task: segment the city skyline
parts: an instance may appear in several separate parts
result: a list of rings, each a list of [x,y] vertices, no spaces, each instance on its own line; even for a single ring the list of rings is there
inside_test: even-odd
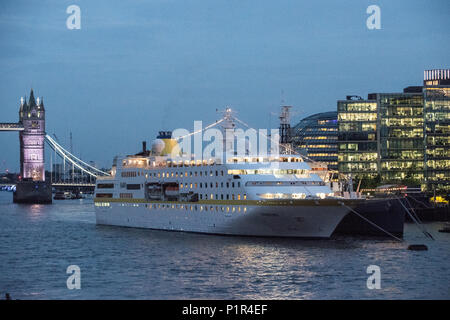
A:
[[[57,134],[64,146],[69,147],[69,132],[73,133],[74,152],[86,160],[94,160],[101,166],[110,166],[114,155],[138,152],[142,140],[152,141],[159,130],[170,130],[181,127],[191,129],[195,119],[210,122],[219,117],[215,111],[228,105],[237,111],[241,118],[257,128],[278,127],[278,119],[270,114],[278,111],[282,101],[295,107],[297,114],[291,124],[311,114],[336,110],[336,102],[349,94],[365,95],[371,92],[401,92],[404,87],[422,84],[423,69],[447,68],[449,45],[445,31],[448,26],[445,13],[450,5],[444,2],[425,3],[418,1],[352,1],[345,4],[325,1],[319,5],[284,1],[280,3],[264,1],[256,8],[252,2],[220,1],[210,6],[201,1],[186,4],[170,1],[113,3],[76,1],[46,2],[42,5],[18,1],[1,3],[1,52],[3,113],[0,122],[17,122],[20,97],[29,94],[31,86],[38,97],[44,96],[47,112],[47,134]],[[20,158],[17,133],[1,133],[0,143],[6,151],[0,159],[2,172],[5,164],[12,171],[18,171]],[[366,26],[366,9],[371,3],[381,7],[381,30],[368,30]],[[72,3],[81,7],[81,30],[68,30],[65,23],[68,16],[65,10]]]

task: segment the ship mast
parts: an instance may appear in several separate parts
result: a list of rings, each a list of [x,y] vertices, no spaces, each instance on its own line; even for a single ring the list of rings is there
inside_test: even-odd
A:
[[[223,116],[222,119],[224,120],[221,122],[221,126],[223,137],[223,143],[224,149],[223,151],[225,155],[229,154],[234,152],[234,131],[236,126],[233,115],[236,112],[231,109],[231,108],[227,106],[225,110],[219,112],[221,112]],[[228,138],[227,136],[228,133]]]

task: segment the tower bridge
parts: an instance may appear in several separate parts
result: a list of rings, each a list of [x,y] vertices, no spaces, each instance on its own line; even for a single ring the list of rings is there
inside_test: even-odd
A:
[[[109,175],[109,173],[102,171],[83,161],[64,148],[54,139],[45,133],[45,110],[44,103],[42,98],[35,98],[32,88],[28,102],[23,97],[20,99],[19,116],[19,121],[16,123],[0,123],[0,131],[15,131],[19,132],[20,153],[20,174],[21,180],[17,183],[14,195],[14,202],[37,203],[51,203],[51,197],[52,181],[46,181],[45,176],[45,159],[44,150],[46,142],[63,160],[65,165],[66,161],[78,169],[85,174],[93,177]],[[62,184],[66,186],[71,186],[71,183],[63,182]],[[55,187],[60,186],[61,182],[55,183]]]

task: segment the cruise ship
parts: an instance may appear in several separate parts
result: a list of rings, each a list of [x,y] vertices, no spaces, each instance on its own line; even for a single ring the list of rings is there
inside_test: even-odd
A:
[[[329,238],[343,218],[360,203],[362,199],[348,199],[336,196],[330,188],[310,167],[299,155],[285,154],[264,157],[240,156],[230,156],[223,159],[208,159],[198,160],[174,157],[174,148],[177,148],[177,140],[172,138],[171,132],[161,132],[148,151],[144,141],[142,152],[115,159],[110,176],[97,178],[94,201],[97,225],[106,225],[213,234],[248,236],[314,238]]]

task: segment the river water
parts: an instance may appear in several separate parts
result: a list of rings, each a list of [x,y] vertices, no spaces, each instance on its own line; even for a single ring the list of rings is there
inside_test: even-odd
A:
[[[450,234],[437,232],[442,223],[426,223],[426,228],[434,235],[435,241],[427,240],[414,224],[405,225],[405,239],[407,243],[422,243],[429,247],[429,251],[408,251],[405,244],[388,239],[353,237],[338,237],[328,240],[273,239],[208,235],[103,226],[96,226],[92,199],[55,201],[53,205],[17,205],[12,203],[12,193],[0,192],[0,299],[8,292],[15,299],[303,299],[450,299]],[[66,272],[68,265],[77,265],[80,269],[81,289],[68,290],[66,282],[69,276]],[[368,265],[379,265],[381,289],[367,289]]]

